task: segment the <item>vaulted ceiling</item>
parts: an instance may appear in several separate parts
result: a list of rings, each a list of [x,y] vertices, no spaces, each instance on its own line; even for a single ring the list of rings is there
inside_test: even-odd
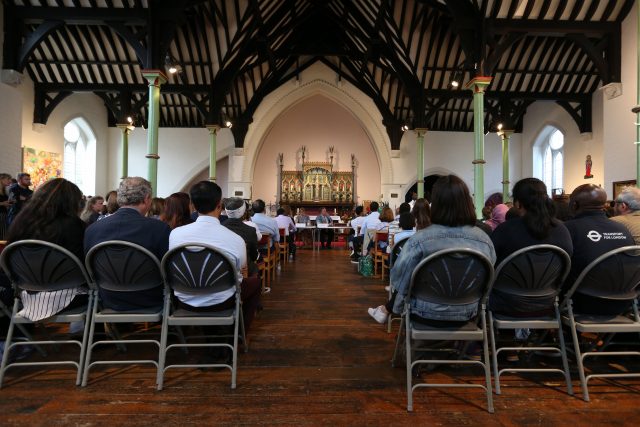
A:
[[[264,97],[311,65],[320,61],[370,97],[379,110],[394,149],[399,148],[403,125],[446,131],[473,131],[472,92],[450,86],[454,76],[466,81],[479,74],[494,77],[485,99],[485,126],[489,128],[499,121],[520,132],[527,107],[538,99],[556,101],[570,113],[583,133],[591,130],[591,94],[601,85],[620,81],[621,55],[621,22],[634,4],[631,0],[174,0],[4,0],[4,47],[3,68],[27,73],[35,84],[34,122],[44,123],[57,104],[73,92],[92,92],[101,97],[107,106],[110,124],[123,123],[128,115],[145,122],[147,114],[147,88],[142,69],[164,69],[168,59],[181,65],[183,71],[168,75],[170,81],[161,88],[161,127],[200,127],[232,121],[236,145],[241,146],[254,113]]]

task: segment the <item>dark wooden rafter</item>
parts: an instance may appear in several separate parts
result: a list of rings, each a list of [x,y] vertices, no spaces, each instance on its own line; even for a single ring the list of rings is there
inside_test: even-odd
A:
[[[453,89],[448,85],[455,73],[462,71],[466,80],[479,73],[495,77],[487,93],[486,123],[504,118],[508,105],[517,131],[527,106],[537,100],[553,100],[567,109],[581,130],[590,128],[590,96],[600,85],[620,79],[620,23],[634,5],[632,0],[600,4],[597,0],[521,2],[517,0],[241,0],[206,0],[97,2],[63,1],[44,3],[38,0],[10,0],[5,2],[4,68],[25,70],[36,84],[40,121],[61,101],[60,93],[92,91],[102,98],[109,111],[110,125],[132,114],[138,122],[146,120],[146,84],[140,73],[143,68],[163,68],[166,51],[182,65],[182,73],[171,75],[162,89],[161,125],[166,126],[198,126],[232,120],[236,145],[241,146],[257,107],[268,94],[318,61],[370,97],[379,111],[394,149],[399,148],[402,125],[438,130],[467,131],[472,129],[471,92]]]
[[[46,124],[49,117],[57,105],[74,92],[68,91],[61,91],[53,95],[49,94],[45,92],[36,90],[34,94],[34,113],[33,122],[37,124]]]

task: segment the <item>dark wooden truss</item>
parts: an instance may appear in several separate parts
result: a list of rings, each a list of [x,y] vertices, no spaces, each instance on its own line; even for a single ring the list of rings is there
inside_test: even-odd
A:
[[[620,81],[621,55],[621,22],[632,7],[632,0],[132,0],[4,0],[4,68],[27,73],[35,84],[34,122],[45,123],[55,107],[72,92],[93,92],[105,101],[111,126],[125,121],[128,116],[147,121],[147,90],[142,69],[164,69],[167,56],[182,65],[182,73],[169,75],[169,82],[162,86],[160,125],[167,127],[199,127],[231,121],[237,146],[242,146],[253,115],[264,97],[311,65],[320,61],[371,98],[381,113],[394,150],[399,148],[403,125],[446,131],[473,131],[472,92],[449,85],[456,74],[467,80],[478,74],[494,77],[486,95],[485,127],[491,128],[499,122],[520,132],[528,105],[539,100],[555,101],[569,112],[582,132],[591,132],[591,95],[601,85]]]

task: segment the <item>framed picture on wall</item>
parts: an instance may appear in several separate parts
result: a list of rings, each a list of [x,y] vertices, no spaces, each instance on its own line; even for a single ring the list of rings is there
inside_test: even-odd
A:
[[[612,200],[616,200],[618,195],[623,188],[630,186],[635,186],[636,184],[636,180],[629,180],[625,181],[621,181],[613,182],[613,193]]]

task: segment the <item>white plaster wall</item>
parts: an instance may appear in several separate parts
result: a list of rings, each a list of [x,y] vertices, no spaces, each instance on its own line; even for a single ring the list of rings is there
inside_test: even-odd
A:
[[[258,152],[253,175],[253,198],[260,198],[268,202],[275,202],[277,189],[278,161],[278,153],[283,153],[284,170],[301,170],[301,159],[300,149],[302,145],[307,147],[306,162],[329,162],[329,146],[335,146],[333,165],[335,171],[351,171],[351,154],[355,155],[358,163],[357,174],[357,195],[360,200],[378,200],[380,193],[380,172],[378,160],[371,142],[362,126],[345,108],[323,95],[314,95],[299,102],[277,118],[268,131]]]
[[[21,165],[21,148],[22,128],[20,124],[22,120],[22,104],[23,102],[21,92],[16,88],[0,83],[0,124],[0,172],[10,174],[14,177],[20,171]]]
[[[160,128],[158,138],[158,183],[157,196],[165,197],[175,192],[180,191],[195,177],[209,166],[209,133],[207,129],[189,128]],[[129,136],[129,156],[128,175],[146,177],[148,161],[145,156],[147,152],[147,130],[141,127],[137,127]],[[109,128],[108,134],[109,144],[109,156],[113,166],[109,172],[109,188],[116,188],[120,180],[121,162],[121,137],[120,130],[116,128]],[[234,145],[233,136],[230,130],[225,128],[219,131],[217,137],[217,155],[219,159],[228,156],[233,150]],[[225,194],[227,172],[223,169],[217,171],[218,182],[222,187]]]
[[[427,131],[425,138],[424,175],[439,174],[456,174],[465,181],[473,194],[474,184],[473,162],[474,158],[474,135],[470,132],[443,132]],[[403,136],[399,157],[393,159],[394,173],[398,182],[402,182],[401,193],[401,198],[417,180],[416,139],[416,132],[408,131]],[[500,137],[493,133],[485,135],[485,166],[484,195],[485,199],[490,195],[496,192],[502,192],[502,145]],[[509,151],[510,157],[510,178],[511,186],[522,177],[521,134],[513,134],[510,139]]]
[[[522,177],[534,176],[533,165],[533,147],[541,132],[548,126],[553,126],[562,131],[565,137],[564,154],[564,169],[563,184],[565,193],[570,193],[579,185],[586,183],[593,183],[597,185],[604,185],[604,164],[602,142],[600,135],[601,130],[596,126],[600,126],[599,113],[597,97],[601,95],[596,94],[594,100],[593,119],[594,132],[590,134],[581,134],[575,122],[567,112],[555,102],[549,101],[538,101],[530,106],[525,116],[522,138]],[[592,169],[593,179],[584,179],[586,154],[592,156],[593,165]]]
[[[21,145],[51,152],[64,153],[64,142],[63,129],[65,124],[74,118],[81,117],[88,123],[96,139],[96,194],[104,194],[107,188],[107,176],[110,169],[110,161],[108,152],[107,127],[107,118],[106,109],[102,101],[96,95],[85,93],[77,93],[68,97],[59,104],[50,116],[45,126],[33,126],[33,84],[25,75],[25,80],[18,88],[22,98],[22,138]]]
[[[631,113],[631,108],[638,103],[637,98],[637,13],[638,1],[634,6],[622,25],[622,68],[621,77],[623,94],[619,97],[609,100],[604,100],[603,119],[603,130],[604,162],[606,166],[604,173],[604,188],[612,198],[612,181],[636,179],[636,147],[634,143],[636,139],[635,115]]]

